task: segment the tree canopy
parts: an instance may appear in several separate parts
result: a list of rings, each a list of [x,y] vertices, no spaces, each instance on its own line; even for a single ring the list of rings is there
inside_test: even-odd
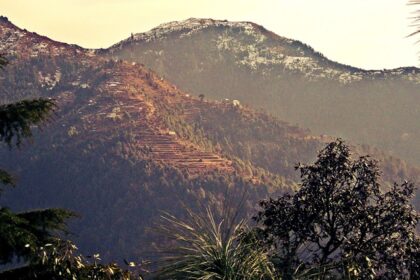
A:
[[[379,173],[376,161],[365,155],[353,160],[348,147],[340,139],[327,145],[320,153],[315,163],[311,165],[297,165],[301,178],[301,189],[294,194],[286,194],[276,199],[271,199],[260,202],[261,210],[256,217],[265,244],[272,249],[273,259],[278,269],[286,279],[290,279],[300,270],[316,270],[328,268],[326,273],[363,279],[373,278],[390,279],[418,279],[420,271],[420,261],[419,256],[420,242],[415,230],[419,216],[410,204],[415,185],[406,181],[400,185],[395,184],[390,190],[383,191],[379,183]]]
[[[0,264],[4,264],[12,261],[16,257],[28,260],[33,253],[31,248],[42,245],[49,241],[57,231],[65,231],[65,221],[75,215],[71,212],[63,209],[45,209],[16,213],[4,206],[0,206]],[[26,100],[10,104],[4,104],[0,105],[0,141],[6,143],[11,149],[14,145],[19,146],[23,138],[27,138],[31,136],[31,126],[38,125],[48,119],[55,105],[53,101],[48,99],[36,99],[34,100]],[[7,172],[0,168],[0,182],[4,185],[15,185],[15,179]],[[0,70],[6,65],[7,61],[4,57],[0,56]]]

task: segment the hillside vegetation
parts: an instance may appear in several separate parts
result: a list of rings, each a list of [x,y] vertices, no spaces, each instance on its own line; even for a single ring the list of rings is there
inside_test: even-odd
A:
[[[197,204],[212,203],[221,206],[225,199],[238,200],[246,193],[245,210],[254,209],[257,201],[271,194],[297,189],[297,177],[293,170],[294,163],[311,160],[329,137],[312,137],[309,132],[247,107],[227,101],[214,102],[193,98],[142,65],[124,61],[117,61],[99,56],[92,51],[61,43],[18,28],[4,18],[0,19],[0,51],[5,52],[10,63],[1,75],[0,86],[0,101],[4,103],[28,98],[49,97],[56,101],[58,109],[53,120],[34,136],[34,143],[25,142],[19,151],[1,150],[2,166],[13,171],[18,180],[19,189],[3,195],[0,199],[16,210],[52,207],[66,208],[80,214],[80,218],[72,220],[70,227],[74,239],[84,253],[98,252],[106,258],[120,259],[147,256],[157,244],[164,242],[152,228],[163,210],[179,216],[183,215],[182,204],[197,210]],[[414,178],[419,175],[419,170],[386,154],[373,151],[380,159],[388,185],[401,178]]]
[[[365,70],[333,62],[303,43],[279,36],[255,24],[247,22],[231,22],[206,19],[190,19],[185,21],[164,24],[148,32],[136,34],[107,49],[97,52],[105,56],[143,63],[167,79],[194,95],[204,94],[209,99],[217,100],[225,98],[236,99],[255,108],[263,108],[275,116],[287,122],[311,129],[314,133],[346,138],[356,143],[372,145],[414,164],[420,165],[420,131],[418,102],[420,97],[420,69],[411,67],[388,70]]]

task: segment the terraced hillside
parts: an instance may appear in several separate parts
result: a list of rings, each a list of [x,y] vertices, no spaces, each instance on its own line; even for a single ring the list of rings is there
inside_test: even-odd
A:
[[[200,174],[216,170],[228,173],[233,172],[232,163],[228,160],[215,153],[203,150],[200,146],[192,144],[177,136],[176,132],[168,129],[160,118],[159,110],[156,106],[157,102],[171,102],[171,98],[162,95],[162,91],[165,95],[172,96],[172,100],[183,94],[150,72],[141,67],[135,67],[123,63],[105,72],[112,77],[99,87],[99,91],[115,96],[115,104],[109,104],[100,107],[100,111],[86,117],[87,122],[94,125],[88,129],[92,131],[102,132],[110,126],[118,126],[119,129],[132,131],[133,147],[145,152],[147,157],[156,161],[160,161],[173,167],[187,170],[189,174]],[[91,100],[89,105],[95,105],[95,101]]]
[[[174,131],[169,131],[159,119],[159,114],[152,98],[159,99],[162,93],[175,96],[183,94],[140,65],[132,65],[121,63],[114,67],[102,69],[101,74],[108,78],[96,85],[95,91],[106,93],[106,97],[115,99],[113,103],[102,103],[103,95],[96,96],[89,100],[87,105],[88,110],[77,112],[86,114],[82,120],[85,131],[94,132],[89,136],[94,138],[107,133],[110,127],[119,126],[120,129],[130,129],[133,134],[133,144],[137,148],[147,152],[149,157],[156,161],[161,161],[174,167],[187,169],[189,173],[200,173],[215,170],[225,171],[229,173],[233,171],[230,161],[208,151],[204,151],[198,146],[184,141],[178,137]],[[4,39],[0,48],[1,52],[6,52],[10,55],[18,55],[20,59],[37,58],[41,56],[57,57],[57,56],[70,58],[76,56],[84,64],[91,67],[99,67],[106,60],[96,57],[91,51],[83,50],[78,47],[55,42],[41,36],[27,36],[28,32],[19,29],[3,18],[4,24],[0,32]],[[51,91],[60,81],[61,73],[59,69],[50,73],[37,72],[41,86]],[[83,89],[91,86],[77,80],[71,84]]]
[[[1,51],[6,52],[10,63],[3,73],[0,82],[1,102],[10,102],[26,98],[42,97],[55,98],[58,108],[52,122],[43,127],[43,131],[35,134],[34,143],[27,143],[18,151],[1,150],[3,165],[18,177],[19,188],[1,196],[2,202],[16,209],[52,207],[65,207],[80,213],[81,218],[72,222],[70,231],[79,233],[73,237],[87,255],[98,250],[105,258],[112,255],[119,259],[144,255],[144,251],[150,251],[157,237],[145,229],[158,220],[160,210],[181,214],[182,202],[192,206],[199,200],[219,204],[223,201],[228,187],[232,191],[236,189],[238,194],[246,190],[250,194],[249,207],[253,207],[256,200],[267,195],[268,188],[252,179],[253,175],[243,173],[226,154],[201,143],[184,136],[183,131],[191,128],[180,119],[171,115],[171,107],[190,99],[187,95],[142,66],[100,58],[90,51],[74,46],[58,43],[16,27],[3,18],[0,23],[0,41]],[[183,127],[178,131],[169,126],[168,120]],[[273,188],[279,188],[267,179],[266,183]]]
[[[141,64],[104,58],[92,51],[58,42],[18,28],[4,18],[0,19],[0,51],[6,53],[10,63],[0,75],[0,101],[4,103],[26,98],[43,97],[55,99],[58,107],[52,121],[35,134],[33,143],[27,142],[18,151],[0,150],[2,168],[9,170],[18,178],[18,188],[1,195],[0,202],[17,210],[24,210],[29,208],[64,207],[78,212],[82,217],[71,222],[69,230],[78,234],[72,236],[85,254],[99,252],[106,259],[113,255],[114,260],[131,259],[144,256],[163,240],[152,230],[162,210],[179,215],[183,214],[182,205],[186,204],[196,209],[198,204],[211,204],[220,210],[223,200],[234,201],[246,193],[248,198],[244,209],[251,213],[257,201],[273,193],[295,189],[298,185],[293,169],[294,163],[311,161],[320,147],[331,138],[314,137],[306,130],[293,126],[230,100],[214,102],[195,98],[161,78]],[[381,158],[387,182],[417,176],[420,172],[403,161],[375,152]]]
[[[163,24],[147,32],[136,34],[98,53],[108,57],[143,63],[164,77],[195,96],[203,93],[208,99],[217,100],[226,98],[238,100],[255,108],[263,108],[284,121],[308,128],[316,134],[325,134],[348,139],[356,143],[372,145],[414,164],[420,165],[420,125],[418,121],[420,114],[418,105],[420,100],[420,69],[415,67],[378,70],[365,70],[338,63],[330,60],[304,43],[277,35],[254,23],[192,18],[188,20]]]

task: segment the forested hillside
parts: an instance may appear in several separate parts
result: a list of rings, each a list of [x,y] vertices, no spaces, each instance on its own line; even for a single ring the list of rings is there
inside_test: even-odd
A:
[[[197,96],[203,93],[208,99],[216,100],[225,98],[236,99],[255,108],[263,108],[284,121],[311,129],[316,134],[323,134],[350,139],[356,143],[372,145],[415,164],[420,165],[420,126],[418,121],[420,114],[418,103],[420,91],[420,70],[414,67],[410,67],[387,70],[365,70],[333,62],[304,43],[276,35],[261,26],[248,22],[233,22],[194,18],[183,21],[164,24],[148,32],[136,34],[99,53],[105,56],[143,63],[173,83]]]
[[[3,194],[0,199],[16,210],[51,207],[67,208],[80,214],[80,218],[71,221],[70,230],[83,253],[99,252],[106,258],[120,259],[147,256],[161,240],[153,229],[153,224],[158,221],[162,210],[182,216],[183,203],[195,209],[199,203],[221,205],[225,199],[238,200],[246,192],[245,210],[254,209],[257,201],[271,193],[289,191],[298,188],[296,173],[293,168],[296,163],[310,161],[330,137],[312,137],[310,132],[248,107],[229,100],[214,102],[192,97],[140,64],[103,58],[92,51],[54,41],[16,27],[5,18],[0,19],[0,51],[6,53],[10,64],[1,72],[0,89],[1,103],[36,97],[49,97],[55,100],[57,107],[54,118],[36,133],[33,143],[25,141],[19,151],[9,151],[5,145],[1,151],[1,165],[18,177],[18,189]],[[388,185],[394,180],[419,177],[419,170],[386,154],[365,147],[360,149],[361,153],[368,152],[379,158]]]

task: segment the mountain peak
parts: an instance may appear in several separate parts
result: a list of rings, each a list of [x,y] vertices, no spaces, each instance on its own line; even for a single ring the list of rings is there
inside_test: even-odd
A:
[[[13,29],[20,29],[12,23],[9,19],[8,17],[0,15],[0,26],[1,26]]]
[[[18,54],[22,57],[36,57],[42,54],[47,54],[51,56],[58,56],[64,54],[84,53],[92,56],[94,52],[90,50],[83,49],[76,45],[71,45],[53,40],[45,36],[21,28],[15,25],[6,17],[0,15],[0,53],[3,53],[7,55],[13,55]]]
[[[128,38],[110,47],[110,48],[120,47],[125,44],[131,42],[149,42],[157,40],[166,38],[172,34],[181,33],[178,35],[182,38],[183,37],[187,37],[202,30],[213,27],[226,28],[230,28],[234,27],[239,28],[243,30],[249,34],[258,34],[257,29],[260,31],[264,29],[256,24],[249,22],[235,22],[224,20],[217,20],[209,18],[189,18],[182,21],[174,21],[162,24],[154,28],[147,32],[134,34]]]
[[[10,22],[8,18],[4,16],[0,16],[0,22],[4,22],[9,23]]]
[[[235,26],[240,27],[245,27],[252,28],[255,24],[248,22],[236,22],[225,20],[217,20],[209,18],[189,18],[182,21],[174,21],[162,24],[155,28],[150,31],[161,29],[166,29],[172,31],[183,29],[201,29],[213,26],[220,26],[231,27]]]
[[[161,24],[155,28],[154,29],[178,28],[182,28],[198,26],[204,26],[215,25],[219,22],[226,22],[228,21],[213,20],[215,19],[207,18],[196,18],[192,17],[185,20],[179,21],[174,21]]]
[[[313,81],[326,80],[335,80],[342,84],[347,84],[361,81],[365,79],[383,79],[391,77],[396,78],[401,76],[420,84],[420,71],[416,67],[385,70],[370,71],[338,63],[328,59],[322,54],[316,51],[311,47],[299,41],[283,37],[269,31],[262,26],[249,22],[235,22],[224,20],[217,20],[209,18],[190,18],[182,21],[174,21],[162,24],[144,33],[137,33],[103,51],[112,55],[119,52],[124,52],[125,46],[141,45],[145,43],[178,40],[195,42],[196,47],[202,44],[202,35],[195,38],[197,34],[205,34],[209,41],[200,48],[206,49],[205,54],[210,47],[213,53],[225,54],[230,53],[236,64],[250,71],[262,72],[281,72],[285,70],[291,73],[302,75]],[[156,46],[156,53],[161,54],[162,46]]]

